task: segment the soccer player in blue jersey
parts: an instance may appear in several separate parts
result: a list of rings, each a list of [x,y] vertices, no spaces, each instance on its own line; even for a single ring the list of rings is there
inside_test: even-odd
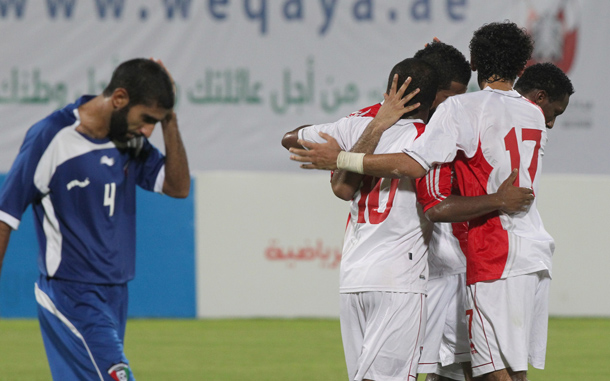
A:
[[[134,59],[117,66],[104,92],[96,96],[83,96],[74,103],[54,112],[31,127],[0,191],[0,267],[7,247],[11,231],[18,228],[22,214],[28,205],[32,205],[39,246],[38,263],[41,275],[34,286],[41,331],[53,379],[58,380],[134,380],[123,349],[127,309],[127,282],[134,278],[135,256],[135,209],[136,186],[173,197],[186,198],[190,189],[190,177],[186,154],[179,132],[174,106],[175,97],[173,81],[161,62],[147,59]],[[165,156],[147,141],[157,123],[161,123],[165,147]]]

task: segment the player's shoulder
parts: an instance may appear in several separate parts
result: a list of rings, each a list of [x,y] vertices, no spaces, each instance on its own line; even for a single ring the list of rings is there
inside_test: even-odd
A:
[[[35,140],[41,142],[50,142],[63,128],[74,125],[78,118],[75,110],[81,105],[93,98],[90,96],[83,96],[73,103],[69,104],[63,108],[55,111],[33,125],[28,129],[25,140]]]
[[[524,97],[516,91],[512,90],[513,91],[507,92],[510,96],[508,102],[510,101],[513,112],[524,116],[526,115],[532,118],[537,119],[544,119],[544,114],[541,108],[534,102]]]
[[[26,134],[25,141],[35,141],[41,144],[49,144],[62,129],[75,123],[76,119],[76,116],[71,117],[65,113],[63,109],[62,110],[58,110],[52,113],[43,119],[39,121],[30,127]]]
[[[347,118],[360,117],[373,118],[376,116],[381,105],[380,103],[364,108],[363,108],[348,115]]]

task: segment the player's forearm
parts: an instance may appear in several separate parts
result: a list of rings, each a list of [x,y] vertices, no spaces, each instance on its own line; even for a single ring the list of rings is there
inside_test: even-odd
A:
[[[375,151],[383,133],[385,130],[379,127],[380,122],[373,119],[368,125],[350,151],[351,152],[371,154]]]
[[[0,221],[0,273],[1,275],[1,271],[4,257],[7,249],[10,236],[11,232],[12,232],[12,228],[4,222]]]
[[[165,171],[165,179],[163,187],[163,193],[172,197],[180,198],[184,198],[188,197],[190,190],[190,174],[186,152],[181,137],[178,127],[176,115],[174,113],[171,119],[163,122],[162,127],[166,152]]]
[[[364,156],[363,165],[363,172],[368,175],[387,178],[395,178],[404,177],[419,178],[424,176],[427,172],[420,164],[405,153],[395,153],[391,154],[368,154]]]
[[[468,197],[465,196],[451,195],[441,202],[427,211],[426,214],[429,219],[434,222],[465,222],[485,215],[500,209],[502,204],[497,194]]]
[[[362,181],[363,175],[343,170],[335,170],[331,182],[333,191],[336,196],[346,201],[351,200],[359,188]],[[377,146],[384,131],[377,129],[375,121],[372,121],[367,127],[356,143],[349,152],[373,154]]]
[[[343,200],[348,201],[352,199],[354,195],[360,187],[362,181],[363,175],[343,170],[335,170],[332,177],[331,184],[333,192],[337,197]]]

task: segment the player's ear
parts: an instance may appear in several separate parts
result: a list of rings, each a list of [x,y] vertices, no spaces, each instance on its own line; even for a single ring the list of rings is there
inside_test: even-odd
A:
[[[536,104],[540,105],[543,101],[548,99],[548,95],[546,91],[544,90],[537,90],[535,97]]]
[[[128,105],[129,103],[129,96],[127,90],[123,88],[116,88],[113,92],[111,96],[112,100],[112,104],[115,109],[120,109]]]

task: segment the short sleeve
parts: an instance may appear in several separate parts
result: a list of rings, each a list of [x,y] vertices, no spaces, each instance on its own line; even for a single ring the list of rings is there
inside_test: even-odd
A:
[[[452,165],[448,163],[434,166],[424,177],[416,179],[417,198],[419,203],[422,205],[424,212],[435,206],[447,198],[452,193]]]
[[[27,207],[42,195],[35,185],[34,180],[34,175],[40,159],[46,146],[37,129],[32,128],[28,132],[17,156],[10,169],[0,190],[0,220],[6,223],[14,229],[17,229],[22,216]]]
[[[136,168],[137,174],[136,181],[137,185],[146,190],[162,193],[162,186],[164,181],[165,171],[164,173],[165,156],[145,138],[142,138],[141,143],[141,148],[136,150]]]
[[[299,139],[317,143],[324,143],[327,141],[319,135],[319,132],[323,132],[333,137],[338,143],[343,150],[350,150],[354,143],[352,140],[353,131],[350,131],[349,122],[351,118],[342,118],[338,122],[314,125],[302,128],[298,132]]]
[[[463,108],[461,104],[458,100],[459,96],[455,96],[448,99],[439,106],[429,122],[424,132],[414,143],[410,149],[403,151],[411,156],[417,161],[426,169],[431,169],[434,165],[453,161],[456,155],[458,150],[464,150],[467,154],[476,152],[478,140],[467,112]]]

